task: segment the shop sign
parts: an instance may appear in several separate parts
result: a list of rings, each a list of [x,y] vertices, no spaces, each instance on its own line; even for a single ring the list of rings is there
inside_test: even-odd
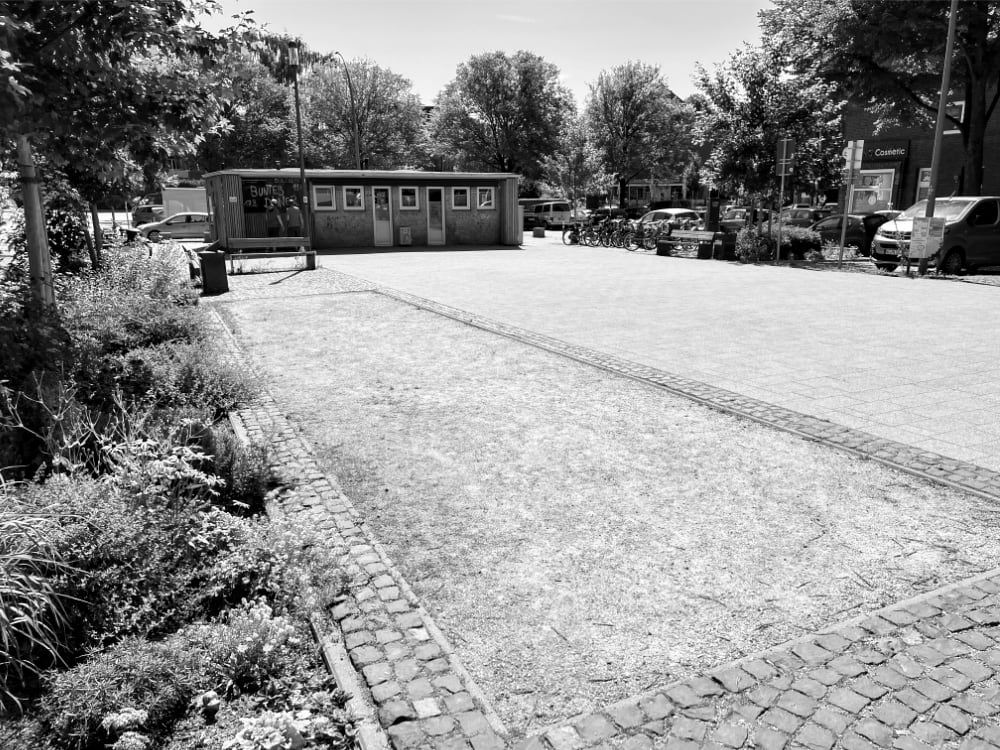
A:
[[[887,140],[885,141],[866,141],[864,148],[864,162],[899,161],[905,160],[909,154],[909,140]]]

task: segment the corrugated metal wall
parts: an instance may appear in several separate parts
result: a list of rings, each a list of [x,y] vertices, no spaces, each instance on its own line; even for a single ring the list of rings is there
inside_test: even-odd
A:
[[[206,178],[206,189],[214,209],[213,218],[213,224],[215,232],[215,239],[224,242],[230,238],[239,238],[247,236],[245,232],[244,212],[242,202],[242,187],[239,175],[222,174]]]

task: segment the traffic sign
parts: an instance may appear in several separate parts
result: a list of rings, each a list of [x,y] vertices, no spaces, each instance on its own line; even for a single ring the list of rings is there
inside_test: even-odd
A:
[[[781,176],[787,176],[792,174],[794,170],[795,154],[795,140],[788,138],[778,140],[777,149],[776,175]]]

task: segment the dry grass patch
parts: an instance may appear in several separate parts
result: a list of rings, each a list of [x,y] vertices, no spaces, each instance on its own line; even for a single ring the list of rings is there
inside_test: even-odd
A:
[[[712,412],[667,393],[371,294],[254,301],[230,306],[243,340],[271,377],[271,390],[316,447],[327,471],[334,473],[509,725],[518,733],[594,708],[997,564],[997,514],[977,500],[754,424]]]

